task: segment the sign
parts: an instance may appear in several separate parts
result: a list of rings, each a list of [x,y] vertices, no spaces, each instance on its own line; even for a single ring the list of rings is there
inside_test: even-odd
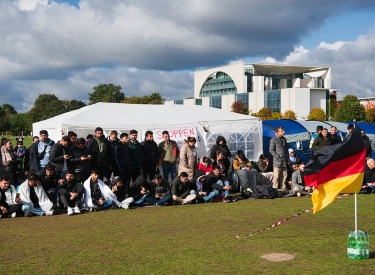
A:
[[[179,127],[181,128],[163,129],[164,130],[158,129],[152,129],[154,141],[158,144],[163,141],[164,141],[162,133],[164,131],[168,131],[169,133],[170,139],[176,141],[180,148],[182,144],[184,140],[185,140],[189,137],[195,137],[197,142],[195,146],[199,148],[199,141],[196,127],[188,127],[190,128],[183,127]]]

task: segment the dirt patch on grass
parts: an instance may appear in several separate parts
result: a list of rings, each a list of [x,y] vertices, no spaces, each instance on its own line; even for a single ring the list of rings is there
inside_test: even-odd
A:
[[[294,259],[295,256],[290,254],[278,253],[269,253],[271,254],[266,254],[261,256],[261,258],[271,261],[277,262],[286,261]]]

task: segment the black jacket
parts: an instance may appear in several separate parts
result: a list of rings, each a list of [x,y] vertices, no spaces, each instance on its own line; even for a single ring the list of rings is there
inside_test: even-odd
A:
[[[58,174],[59,173],[62,171],[63,171],[64,161],[64,155],[68,155],[69,153],[69,151],[67,147],[64,147],[58,142],[51,147],[50,152],[49,159],[50,157],[50,163],[55,166],[55,170]],[[67,164],[68,167],[69,165],[69,160],[66,160]]]
[[[75,146],[74,146],[70,149],[70,153],[72,157],[70,160],[71,164],[71,168],[75,170],[76,173],[90,173],[90,160],[86,159],[82,161],[80,157],[87,157],[89,154],[88,150],[85,146],[81,149]]]
[[[181,182],[179,177],[177,177],[173,180],[172,184],[172,188],[171,189],[172,195],[174,195],[183,199],[190,195],[190,182],[183,183]]]
[[[370,141],[368,136],[366,135],[363,136],[365,142],[366,150],[366,156],[367,158],[371,158],[372,154],[372,150]]]
[[[100,153],[99,148],[99,144],[96,138],[93,138],[87,146],[89,154],[90,155],[92,156],[91,163],[91,168],[103,167],[107,167],[111,164],[112,156],[112,147],[110,143],[107,139],[103,138],[104,139],[100,142],[103,142],[103,151],[104,152]]]
[[[326,140],[320,133],[319,135],[314,141],[312,145],[312,150],[314,151],[320,149],[325,146],[333,144],[330,136],[328,134]]]
[[[213,172],[210,172],[210,173],[207,178],[208,184],[211,188],[211,190],[214,189],[221,191],[223,190],[223,186],[218,185],[217,182],[220,180],[225,180],[223,179],[225,178],[220,175],[216,177]]]
[[[37,174],[44,190],[47,191],[48,189],[55,188],[58,186],[58,182],[61,178],[58,173],[55,172],[51,177],[47,177],[45,169],[44,170],[38,171]]]
[[[59,189],[58,190],[59,194],[68,196],[68,197],[70,196],[70,192],[76,192],[80,194],[78,195],[82,195],[84,192],[84,187],[78,183],[77,182],[75,179],[70,182],[67,182],[65,178],[62,184],[61,184]]]
[[[154,180],[149,183],[150,193],[151,197],[155,197],[156,193],[158,195],[166,194],[170,194],[171,192],[171,190],[169,182],[167,180],[163,179],[162,183],[159,185],[156,184]]]
[[[116,167],[119,169],[124,166],[131,166],[132,164],[130,152],[128,145],[124,144],[120,141],[115,148],[115,157]]]
[[[148,166],[156,166],[159,160],[159,152],[157,144],[153,141],[148,141],[146,140],[141,143],[143,151],[143,165]]]
[[[141,185],[147,190],[149,190],[149,185],[147,181],[145,180],[143,176],[138,176],[136,180],[136,181],[133,182],[129,189],[130,196],[133,197],[134,201],[136,201],[141,198],[144,194],[141,193],[142,188]]]
[[[363,182],[364,184],[369,183],[375,182],[375,172],[374,170],[369,168],[366,163],[364,177]]]
[[[341,142],[341,137],[336,134],[337,135],[330,135],[331,139],[331,145],[335,144],[339,142]]]
[[[209,192],[211,192],[212,189],[207,180],[207,179],[206,175],[203,170],[198,169],[194,178],[191,180],[190,185],[190,189],[193,190],[197,191],[197,187],[196,183],[198,179],[204,176],[205,178],[202,183],[202,188],[203,192],[207,192],[207,196]]]

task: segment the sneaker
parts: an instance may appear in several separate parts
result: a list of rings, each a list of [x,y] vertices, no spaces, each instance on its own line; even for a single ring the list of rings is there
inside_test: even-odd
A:
[[[51,210],[44,212],[44,215],[47,216],[52,216],[53,215],[53,211]]]
[[[30,217],[31,215],[32,214],[27,211],[24,211],[24,217]]]
[[[300,197],[301,195],[301,193],[299,192],[297,192],[297,196]]]
[[[75,206],[73,209],[73,213],[76,214],[80,214],[81,212],[78,206]]]
[[[238,199],[235,195],[235,197],[231,197],[232,202],[234,202],[238,201]]]
[[[129,209],[129,204],[123,204],[122,203],[121,208],[125,209]]]
[[[224,197],[223,202],[232,202],[231,198],[229,196],[225,196],[227,197]]]
[[[72,208],[70,207],[68,207],[67,210],[68,215],[73,215],[74,213]]]
[[[16,212],[12,213],[10,216],[11,218],[15,218],[16,216]]]

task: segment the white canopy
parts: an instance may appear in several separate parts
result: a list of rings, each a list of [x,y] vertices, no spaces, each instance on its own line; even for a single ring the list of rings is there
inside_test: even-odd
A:
[[[109,103],[97,103],[39,122],[33,124],[33,131],[36,136],[40,130],[47,130],[51,139],[58,141],[63,135],[67,135],[68,131],[74,131],[80,137],[85,137],[89,134],[94,134],[95,127],[102,127],[106,136],[108,135],[111,130],[116,130],[120,134],[124,132],[129,133],[130,130],[134,129],[138,131],[138,140],[142,141],[147,130],[153,131],[154,135],[154,140],[158,143],[161,139],[161,131],[168,130],[172,139],[180,142],[188,136],[194,136],[197,138],[198,156],[207,155],[214,144],[218,135],[222,135],[226,138],[228,146],[233,154],[238,150],[243,150],[248,158],[252,160],[257,160],[262,151],[262,128],[261,121],[257,118],[214,108],[191,105],[153,105],[131,104]],[[207,128],[208,132],[205,131],[203,126]]]

